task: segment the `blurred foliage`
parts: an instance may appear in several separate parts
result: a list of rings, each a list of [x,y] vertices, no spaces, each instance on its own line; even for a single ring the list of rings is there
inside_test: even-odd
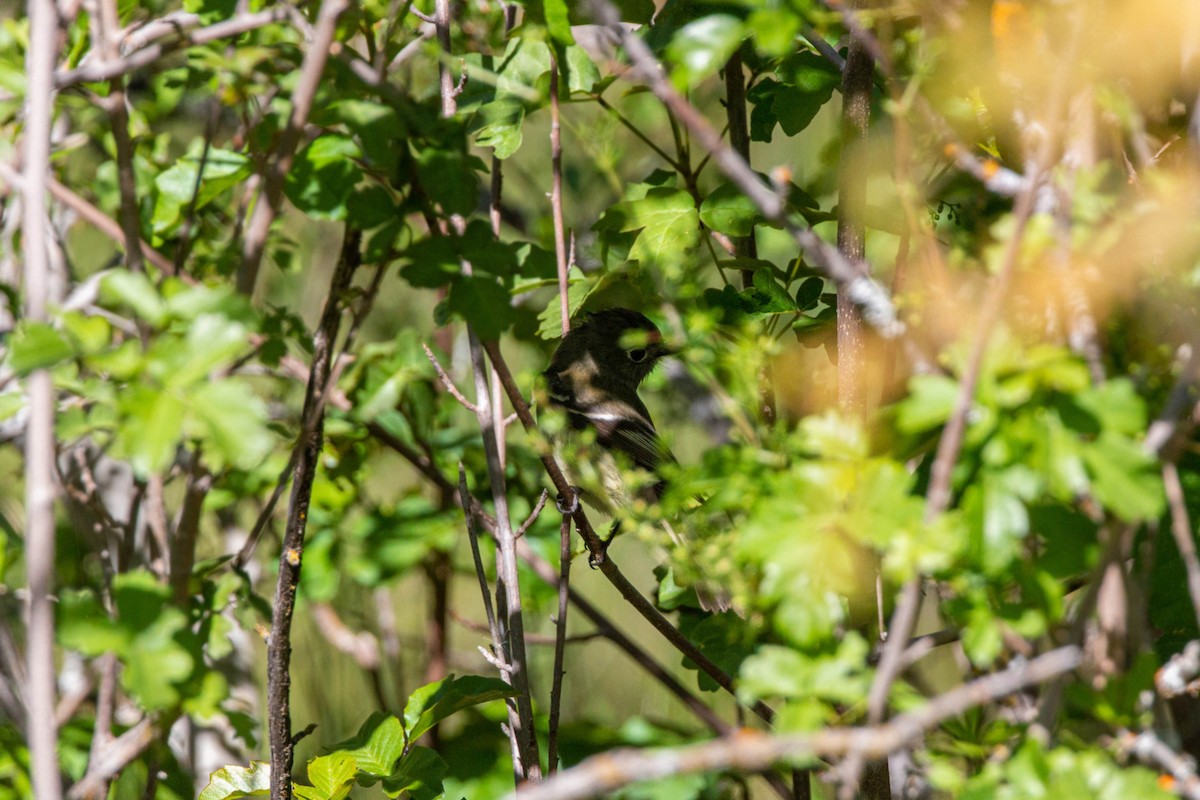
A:
[[[724,69],[736,53],[743,64],[752,163],[798,221],[834,243],[844,158],[863,162],[867,259],[902,311],[910,345],[932,358],[919,372],[901,347],[868,334],[860,353],[838,354],[837,288],[750,202],[573,2],[546,0],[517,6],[519,25],[506,30],[502,3],[458,7],[447,54],[421,27],[434,4],[368,2],[347,9],[282,191],[286,201],[253,295],[236,292],[246,225],[287,122],[317,6],[221,40],[163,39],[163,55],[125,75],[138,232],[179,274],[128,269],[120,239],[54,204],[57,296],[49,323],[22,319],[16,223],[4,224],[0,427],[16,442],[28,413],[24,378],[41,369],[54,375],[61,488],[55,588],[61,693],[78,699],[58,734],[62,774],[76,782],[87,773],[106,659],[117,662],[115,736],[148,717],[160,733],[114,780],[109,797],[220,800],[264,794],[270,782],[260,693],[284,500],[266,512],[297,439],[315,325],[342,230],[363,232],[363,268],[341,303],[345,319],[307,527],[296,638],[294,719],[321,727],[301,744],[293,790],[304,800],[351,797],[491,798],[513,788],[503,700],[513,694],[476,651],[482,614],[456,493],[459,468],[493,514],[479,424],[447,391],[423,344],[459,387],[471,387],[464,322],[483,340],[500,340],[527,396],[562,330],[551,214],[548,133],[552,69],[562,107],[564,208],[572,253],[567,300],[572,315],[617,305],[646,310],[680,353],[676,367],[650,377],[643,393],[680,462],[663,468],[669,486],[659,505],[626,508],[613,554],[705,655],[736,678],[740,703],[769,702],[781,732],[863,723],[889,600],[906,581],[925,581],[923,630],[952,629],[954,655],[921,664],[891,691],[897,710],[1068,641],[1088,640],[1088,660],[1066,683],[1053,730],[1036,725],[1036,691],[946,720],[914,754],[934,797],[1154,798],[1168,794],[1152,770],[1132,765],[1120,733],[1155,729],[1175,747],[1198,750],[1154,693],[1154,673],[1199,634],[1156,452],[1146,449],[1147,428],[1192,381],[1200,247],[1194,42],[1199,11],[1168,0],[869,5],[856,19],[878,47],[869,137],[850,149],[839,136],[841,66],[851,34],[840,4],[805,1],[617,2],[686,99],[719,131],[729,124]],[[616,747],[672,747],[712,735],[631,663],[603,661],[601,642],[568,650],[561,767]],[[55,97],[54,176],[102,214],[119,219],[122,201],[107,82],[68,84]],[[0,487],[0,596],[6,645],[23,646],[24,542],[21,480]],[[1003,310],[982,353],[944,511],[926,503],[939,442],[956,409],[989,296],[1004,289]],[[17,14],[0,21],[0,158],[12,163],[22,136],[28,20]],[[544,486],[540,436],[508,429],[505,473],[514,523],[526,519]],[[631,799],[766,796],[763,784],[731,773],[640,783],[614,796]],[[170,13],[204,26],[269,7],[216,0],[116,4],[128,35]],[[19,695],[0,707],[0,800],[31,796]],[[1045,182],[1023,234],[1011,200],[955,167],[965,151],[985,176],[1041,171]],[[1179,437],[1163,453],[1179,463],[1188,519],[1200,514],[1200,465],[1186,407]],[[1124,574],[1126,627],[1099,635],[1091,596],[1110,567]],[[65,25],[60,74],[98,60],[89,6]],[[544,634],[557,607],[554,591],[527,569],[520,574],[529,631]],[[862,415],[837,410],[838,370],[857,370],[872,397]],[[551,512],[532,522],[524,541],[557,569],[559,524]],[[634,622],[592,574],[576,569],[573,585],[623,627]],[[217,740],[219,763],[180,753],[166,735],[181,719],[192,736]],[[647,649],[705,694],[718,685],[658,640]],[[532,664],[539,735],[548,734],[549,656]],[[451,70],[458,113],[442,117],[438,66]],[[704,612],[700,598],[717,586],[735,611]],[[1016,270],[1002,289],[994,278],[1015,246]],[[494,546],[482,542],[485,572],[494,579]],[[2,198],[5,221],[20,209],[12,190]],[[12,447],[0,467],[16,476],[21,461]],[[724,715],[729,699],[700,695]],[[251,529],[262,539],[238,556]]]

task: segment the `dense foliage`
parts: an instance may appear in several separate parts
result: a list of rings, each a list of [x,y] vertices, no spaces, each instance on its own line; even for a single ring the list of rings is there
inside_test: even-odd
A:
[[[724,2],[306,2],[60,3],[53,46],[36,42],[23,12],[0,25],[0,277],[2,470],[15,477],[29,464],[30,378],[52,375],[56,506],[53,664],[29,660],[26,499],[35,477],[0,486],[0,798],[33,797],[31,672],[56,673],[57,766],[68,797],[229,799],[248,796],[490,798],[554,771],[617,748],[679,748],[720,736],[729,747],[714,763],[606,776],[621,798],[707,798],[814,793],[877,796],[880,769],[904,797],[1199,797],[1196,691],[1200,576],[1193,521],[1200,512],[1195,424],[1200,236],[1197,10],[1169,0],[965,0],[956,3]],[[641,390],[674,454],[661,504],[632,503],[602,570],[586,570],[587,546],[571,538],[573,606],[562,622],[560,534],[543,434],[506,415],[538,397],[538,375],[563,331],[563,303],[574,317],[615,305],[647,312],[679,354]],[[32,169],[48,170],[50,313],[28,314],[23,185]],[[762,763],[738,760],[742,726],[809,737]],[[23,161],[30,118],[50,103],[50,162]],[[873,763],[861,748],[894,717],[922,722]],[[30,64],[54,55],[53,97],[25,96]],[[292,782],[271,786],[271,750],[295,740]],[[568,637],[560,692],[548,647],[558,619]],[[1020,678],[1044,654],[1068,659],[1053,675]],[[866,739],[840,749],[824,733],[859,725]],[[733,609],[712,614],[699,599],[716,585]],[[654,604],[626,604],[622,574]],[[291,681],[291,717],[281,716],[277,689]]]

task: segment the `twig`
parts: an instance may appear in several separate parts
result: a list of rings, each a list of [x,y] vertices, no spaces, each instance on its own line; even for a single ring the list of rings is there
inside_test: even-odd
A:
[[[105,100],[114,138],[118,184],[119,218],[125,241],[126,264],[129,270],[140,272],[144,270],[140,246],[140,214],[138,206],[136,181],[133,167],[134,147],[129,131],[129,116],[126,107],[123,76],[118,75],[109,80],[109,96]],[[99,13],[92,19],[98,30],[98,38],[103,62],[116,60],[118,55],[117,42],[119,21],[116,0],[99,0]]]
[[[184,495],[170,545],[169,566],[170,581],[176,603],[184,604],[189,596],[189,588],[204,501],[212,487],[214,478],[204,466],[199,445],[192,453]]]
[[[315,96],[336,32],[337,21],[343,11],[349,7],[349,0],[323,0],[316,24],[313,41],[305,53],[292,97],[292,108],[285,127],[281,134],[273,157],[264,170],[261,190],[243,240],[242,264],[238,274],[238,291],[248,296],[253,292],[271,224],[278,213],[282,203],[284,179],[289,171]]]
[[[561,329],[564,336],[570,331],[570,320],[568,268],[562,192],[562,154],[559,91],[558,61],[552,47],[550,66],[550,98],[551,120],[549,135],[551,152],[552,177],[551,200],[561,322]],[[554,762],[551,758],[551,770]]]
[[[1200,561],[1197,557],[1197,552],[1184,495],[1177,468],[1173,462],[1163,462],[1162,471],[1166,495],[1171,513],[1171,529],[1186,570],[1188,589],[1198,621],[1200,621]]]
[[[1193,758],[1175,751],[1152,731],[1145,731],[1136,734],[1125,730],[1120,737],[1119,743],[1121,748],[1143,762],[1167,771],[1176,784],[1169,789],[1189,800],[1200,800],[1200,778],[1197,774],[1197,767]]]
[[[901,747],[919,740],[924,733],[946,719],[1075,669],[1081,661],[1081,650],[1073,646],[1061,648],[946,692],[916,711],[903,714],[884,724],[860,728],[830,728],[815,733],[777,736],[747,732],[696,745],[642,751],[630,749],[611,751],[593,757],[536,785],[526,785],[507,800],[583,800],[608,793],[635,782],[700,772],[731,769],[743,772],[758,772],[783,760],[817,756],[830,757],[858,750],[871,758],[881,758]]]
[[[313,618],[319,631],[334,648],[351,656],[361,668],[371,673],[377,673],[380,667],[379,644],[377,639],[367,631],[352,631],[328,602],[313,603],[311,609]]]
[[[478,413],[478,409],[476,405],[465,397],[447,374],[437,358],[427,344],[422,343],[422,347],[427,357],[433,366],[444,388],[465,408],[474,413]]]
[[[190,32],[184,29],[189,25],[198,24],[199,18],[193,15],[179,17],[176,25],[169,30],[154,28],[154,33],[177,33],[179,38],[166,42],[156,42],[134,51],[117,60],[93,61],[76,68],[59,70],[52,75],[54,88],[61,89],[77,84],[105,81],[137,70],[154,63],[173,51],[189,46],[196,46],[220,39],[235,36],[273,23],[288,20],[292,14],[288,4],[279,4],[261,12],[240,15]],[[134,44],[148,37],[130,39]]]
[[[1155,677],[1155,688],[1161,696],[1168,699],[1187,693],[1196,693],[1196,680],[1200,673],[1200,640],[1191,640],[1182,651],[1172,656],[1164,666],[1159,669]]]
[[[503,656],[505,649],[492,602],[490,590],[480,551],[475,523],[476,517],[472,509],[472,500],[467,487],[465,470],[460,462],[459,467],[458,496],[460,505],[464,510],[468,535],[487,620],[487,629],[491,642],[491,655],[498,659]],[[518,738],[512,734],[514,723],[519,722],[515,700],[511,699],[507,702],[509,723],[506,729],[509,740],[515,779],[519,782],[522,778],[522,768],[523,750]],[[511,668],[508,664],[496,665],[502,680],[513,686]]]
[[[569,582],[571,555],[570,541],[571,519],[569,514],[562,514],[560,526],[560,568],[558,586],[558,601],[557,616],[555,620],[555,646],[550,697],[550,706],[548,718],[548,770],[551,775],[557,773],[558,749],[558,732],[561,709],[561,695],[564,664],[569,603]]]
[[[535,522],[544,508],[548,499],[548,492],[544,488],[535,506],[522,524],[518,528],[515,535],[518,539],[522,538],[528,530],[531,525]]]
[[[67,795],[67,800],[85,800],[104,797],[108,783],[118,773],[142,754],[158,737],[158,727],[150,717],[144,717],[141,721],[105,746],[98,759],[90,760],[87,772],[81,780],[72,786]],[[37,795],[39,800],[43,796]]]
[[[38,800],[57,800],[61,795],[55,719],[54,610],[51,600],[54,583],[55,549],[55,388],[50,370],[40,368],[27,377],[28,415],[25,446],[25,564],[28,594],[26,640],[27,678],[25,698],[33,791]],[[28,0],[29,42],[26,54],[27,81],[23,159],[23,222],[25,319],[31,322],[47,322],[50,268],[47,243],[51,234],[45,203],[50,163],[50,132],[53,109],[52,74],[58,51],[57,12],[53,0]]]
[[[291,774],[293,754],[290,707],[290,638],[292,618],[299,579],[311,490],[318,466],[323,437],[324,400],[331,377],[332,356],[340,320],[341,306],[360,261],[360,232],[348,228],[337,266],[334,271],[322,316],[313,340],[313,359],[301,417],[302,425],[295,461],[287,523],[282,545],[268,650],[268,731],[271,753],[271,800],[290,800],[292,795]],[[327,5],[340,0],[326,0]]]

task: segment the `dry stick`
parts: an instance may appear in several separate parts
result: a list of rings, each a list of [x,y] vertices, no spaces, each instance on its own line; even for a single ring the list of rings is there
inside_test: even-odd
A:
[[[1174,779],[1175,785],[1170,789],[1188,800],[1200,800],[1200,782],[1195,761],[1189,756],[1182,755],[1165,742],[1152,731],[1144,731],[1136,735],[1125,730],[1119,738],[1121,749],[1135,756],[1142,762],[1166,771]]]
[[[458,500],[465,512],[466,525],[476,573],[484,605],[491,645],[492,663],[497,666],[501,679],[512,687],[513,681],[510,665],[504,660],[505,648],[493,606],[487,578],[480,551],[476,526],[476,514],[472,509],[472,498],[467,487],[465,470],[460,462],[459,467]],[[509,738],[515,783],[519,784],[524,777],[522,765],[524,756],[513,726],[519,719],[515,699],[511,698],[506,702],[509,719]]]
[[[734,680],[677,630],[625,577],[612,559],[607,555],[581,504],[572,515],[576,527],[601,571],[628,602],[662,635],[685,656],[729,693],[736,695]],[[483,344],[519,418],[527,430],[536,431],[536,423],[495,341]],[[570,496],[572,489],[555,460],[549,453],[542,453],[541,460],[557,491],[564,497]],[[770,722],[774,717],[773,711],[759,700],[750,709],[765,721]]]
[[[810,229],[796,224],[789,213],[786,201],[759,178],[736,152],[723,141],[721,134],[710,125],[701,113],[676,91],[647,45],[630,30],[621,24],[619,12],[609,0],[588,0],[592,16],[621,42],[636,70],[651,90],[690,131],[720,169],[760,211],[767,220],[781,226],[790,234],[809,262],[823,272],[840,287],[845,286],[849,297],[862,308],[864,320],[886,337],[900,336],[905,330],[885,289],[867,275],[862,265],[847,259]]]
[[[516,539],[510,523],[504,471],[499,459],[497,437],[503,432],[497,431],[492,413],[486,367],[480,342],[473,330],[468,326],[468,339],[476,392],[477,419],[482,435],[497,523],[498,550],[496,568],[498,601],[503,600],[504,606],[501,620],[507,633],[505,661],[511,668],[512,684],[516,692],[517,719],[510,718],[510,729],[521,750],[522,777],[531,780],[541,779],[540,759],[532,709],[527,657],[525,652],[523,619],[515,547]]]
[[[86,800],[90,798],[104,798],[109,781],[128,765],[138,758],[145,750],[157,740],[159,733],[157,724],[148,717],[144,717],[140,722],[112,741],[105,747],[99,759],[89,763],[88,770],[82,779],[70,788],[66,800]],[[44,800],[43,795],[34,793],[38,800]]]
[[[570,543],[571,521],[570,515],[563,513],[560,525],[560,563],[557,616],[555,620],[555,644],[548,724],[548,769],[551,776],[557,772],[558,746],[558,732],[561,709],[561,695],[566,643],[567,619],[569,604],[569,583],[571,552]]]
[[[946,719],[1073,670],[1082,661],[1079,647],[1060,648],[997,673],[993,673],[942,694],[919,709],[902,715],[885,724],[859,728],[830,728],[813,733],[778,736],[748,733],[683,747],[646,750],[625,749],[594,756],[540,784],[524,788],[507,800],[583,800],[608,793],[635,782],[684,774],[719,770],[758,771],[786,759],[836,756],[859,750],[876,759],[915,740]]]
[[[169,574],[175,602],[182,606],[189,596],[189,585],[195,561],[195,554],[204,500],[212,487],[214,478],[205,468],[202,461],[200,447],[193,451],[183,500],[170,544]]]
[[[1188,589],[1198,621],[1200,621],[1200,563],[1198,559],[1184,494],[1176,465],[1169,461],[1162,464],[1162,472],[1166,494],[1171,514],[1171,528],[1186,570]]]
[[[28,680],[26,699],[28,740],[34,793],[38,800],[57,800],[61,794],[55,719],[54,610],[51,601],[54,580],[55,542],[54,506],[55,498],[55,389],[50,371],[39,368],[26,379],[29,412],[25,446],[25,498],[26,514],[25,555],[28,592],[26,650]],[[27,92],[23,162],[23,223],[25,319],[36,323],[46,323],[50,268],[47,247],[50,233],[46,209],[47,177],[50,171],[50,130],[53,106],[52,73],[58,49],[57,16],[54,0],[28,0],[27,13],[30,20],[29,45],[26,56]]]
[[[262,186],[243,241],[243,261],[238,274],[238,291],[248,296],[253,293],[270,228],[282,205],[284,180],[290,168],[313,102],[335,35],[338,18],[349,5],[349,0],[323,0],[314,31],[314,37],[304,56],[292,98],[292,109],[278,143],[273,157],[264,169]]]
[[[551,200],[562,331],[564,336],[570,331],[570,312],[568,292],[568,268],[562,192],[562,151],[561,138],[558,65],[556,56],[552,54],[550,65],[550,101],[551,117],[550,134],[552,177]]]
[[[131,270],[138,272],[144,271],[140,246],[140,215],[138,206],[136,182],[133,165],[134,147],[129,131],[129,116],[126,107],[123,76],[115,76],[109,81],[110,91],[104,102],[107,107],[114,138],[119,195],[119,218],[125,241],[126,266]],[[119,19],[115,0],[100,0],[97,18],[101,53],[104,62],[116,60],[118,56]]]
[[[49,187],[50,195],[78,214],[87,222],[123,247],[127,246],[127,241],[119,224],[106,215],[91,203],[54,179],[50,177]],[[168,275],[174,275],[176,271],[172,262],[143,240],[138,239],[138,245],[141,254],[145,259]],[[0,171],[0,178],[4,173]]]
[[[313,360],[306,389],[302,419],[286,527],[283,539],[268,647],[268,731],[271,755],[271,800],[288,800],[292,797],[291,773],[294,745],[292,738],[290,707],[290,641],[291,625],[300,572],[309,504],[323,438],[324,403],[331,376],[332,355],[340,322],[341,306],[360,261],[360,232],[347,229],[340,257],[332,277],[323,313],[313,340]]]
[[[119,59],[110,61],[93,61],[77,68],[60,70],[53,74],[54,88],[61,89],[77,84],[104,81],[132,72],[154,63],[175,50],[238,35],[273,23],[286,21],[293,13],[287,4],[281,4],[264,11],[250,14],[243,14],[194,31],[185,31],[185,27],[199,23],[199,17],[189,15],[170,28],[169,32],[179,35],[174,41],[152,43]]]

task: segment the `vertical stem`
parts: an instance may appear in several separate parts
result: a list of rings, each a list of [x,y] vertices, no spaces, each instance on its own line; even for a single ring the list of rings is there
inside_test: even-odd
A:
[[[842,122],[842,159],[839,190],[838,217],[838,249],[853,263],[863,263],[865,254],[865,233],[862,213],[865,207],[867,171],[866,144],[870,115],[870,106],[874,61],[859,37],[851,38],[841,89],[843,97]],[[843,285],[838,288],[837,315],[837,339],[839,404],[844,412],[857,416],[864,412],[864,330],[860,312]]]
[[[557,771],[558,743],[558,728],[561,709],[561,695],[569,602],[570,545],[571,517],[563,513],[560,528],[560,569],[558,585],[558,605],[556,623],[555,647],[548,727],[548,770],[551,775]]]
[[[347,291],[360,261],[361,233],[347,228],[340,258],[333,275],[321,320],[314,336],[314,354],[305,396],[286,527],[281,552],[268,647],[268,732],[271,754],[271,800],[289,800],[292,796],[291,772],[294,746],[291,729],[290,704],[290,631],[300,573],[309,504],[323,439],[323,416],[326,385],[330,379],[332,356],[340,320],[341,302]]]
[[[562,331],[564,337],[570,329],[570,313],[568,291],[568,269],[562,193],[562,155],[559,96],[559,81],[557,57],[552,54],[550,68],[550,98],[551,118],[550,135],[552,170],[552,187],[551,196]]]
[[[120,206],[119,219],[125,242],[126,265],[131,271],[144,271],[143,256],[140,245],[140,220],[133,163],[134,159],[134,147],[129,131],[129,117],[126,105],[123,75],[109,81],[110,91],[105,101],[114,135]],[[119,20],[116,0],[102,0],[99,4],[101,50],[106,60],[118,59]]]
[[[725,64],[726,106],[730,143],[733,150],[744,159],[747,165],[751,164],[750,151],[750,140],[746,110],[745,79],[743,72],[743,63],[740,52],[735,52]],[[737,258],[757,258],[757,252],[755,236],[752,230],[749,236],[732,238]],[[753,281],[753,270],[743,269],[741,273],[743,288],[751,288]]]
[[[507,501],[504,472],[499,462],[497,438],[500,434],[495,428],[488,377],[481,344],[474,331],[468,328],[469,343],[476,391],[475,403],[478,423],[481,429],[496,518],[499,549],[497,556],[497,593],[503,602],[500,622],[506,635],[505,659],[512,677],[512,685],[517,693],[516,701],[517,713],[515,720],[510,717],[510,725],[520,747],[525,780],[536,780],[541,778],[540,760],[533,716],[524,634],[521,598],[518,577],[515,534],[512,529]]]
[[[54,612],[51,600],[55,565],[54,478],[55,445],[54,436],[55,392],[51,373],[43,368],[30,375],[26,384],[29,401],[25,451],[25,498],[26,510],[25,555],[28,592],[27,653],[28,692],[26,703],[34,795],[39,800],[57,800],[61,795],[55,719]],[[46,204],[53,97],[52,75],[57,53],[56,9],[53,0],[29,0],[30,38],[27,59],[28,84],[24,157],[24,243],[25,319],[44,323],[49,292],[48,223]]]
[[[429,591],[430,608],[425,627],[425,643],[428,654],[426,662],[423,683],[430,683],[446,678],[448,663],[448,607],[449,585],[452,568],[449,554],[438,549],[430,556],[425,568]],[[436,750],[440,743],[440,726],[436,725],[429,729],[427,745]]]

